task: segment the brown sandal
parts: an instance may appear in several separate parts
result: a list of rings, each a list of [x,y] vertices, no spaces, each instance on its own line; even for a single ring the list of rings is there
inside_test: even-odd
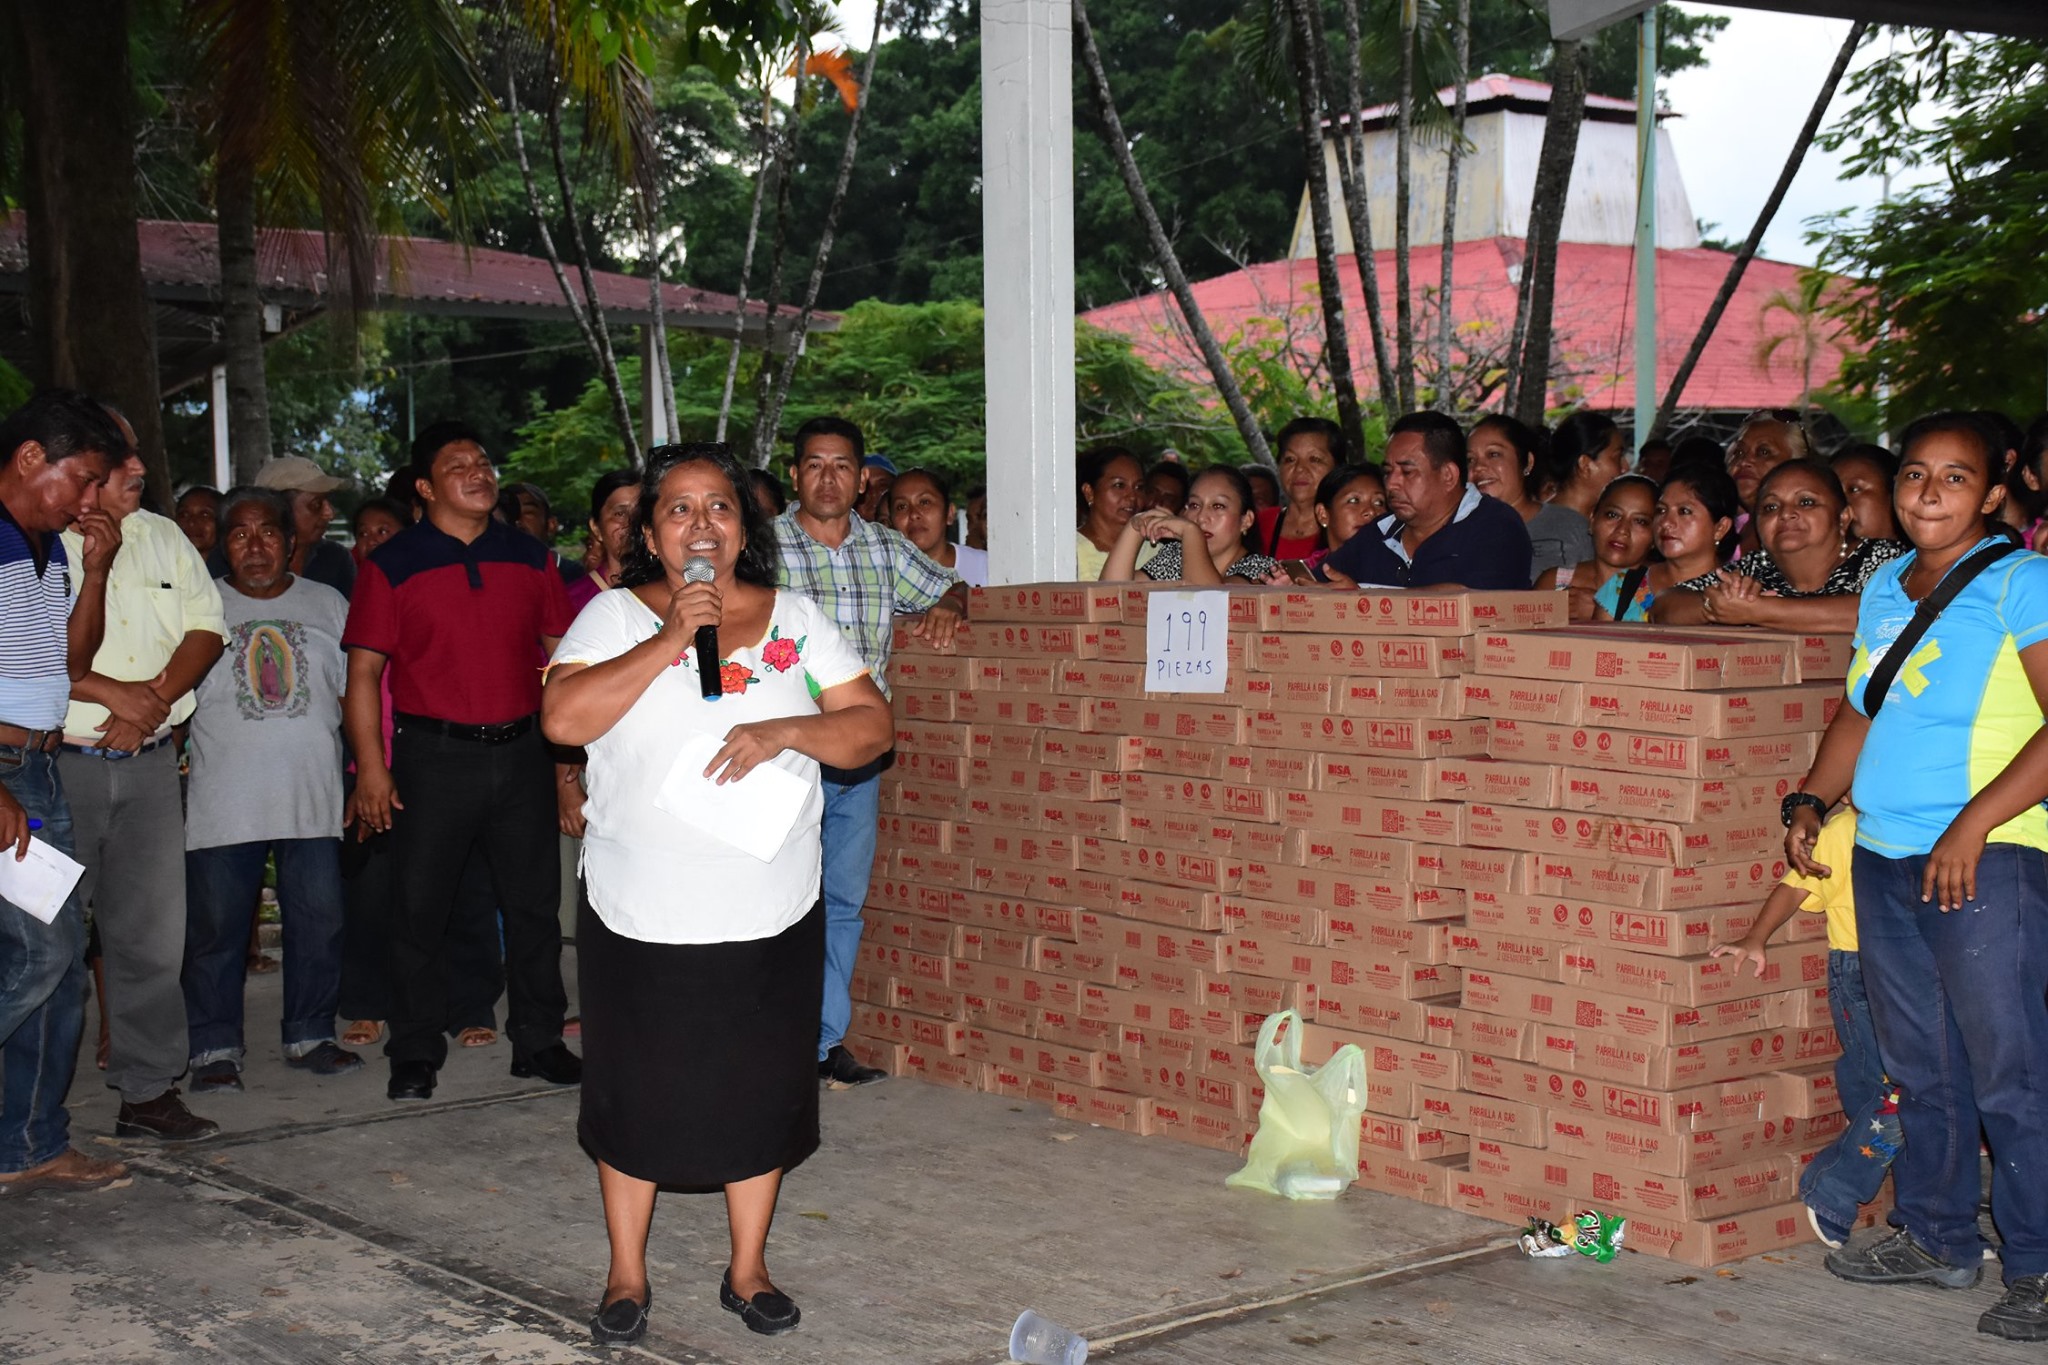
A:
[[[385,1030],[384,1022],[380,1020],[356,1020],[351,1023],[341,1036],[341,1042],[348,1047],[365,1047],[372,1046],[382,1040]]]
[[[457,1044],[464,1048],[479,1048],[493,1045],[499,1040],[496,1031],[478,1026],[473,1026],[462,1030],[457,1035]]]

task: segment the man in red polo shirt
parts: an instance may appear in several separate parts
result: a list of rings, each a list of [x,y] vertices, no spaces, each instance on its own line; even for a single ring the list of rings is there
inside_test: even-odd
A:
[[[581,1080],[581,1062],[560,1041],[567,1002],[560,971],[558,804],[561,776],[538,729],[542,661],[573,617],[544,545],[492,517],[498,494],[497,475],[475,432],[460,423],[440,422],[419,433],[410,466],[426,515],[377,549],[361,567],[343,640],[349,657],[343,719],[359,774],[346,817],[373,832],[394,831],[393,1003],[387,1052],[392,1100],[429,1099],[446,1052],[445,951],[462,868],[474,849],[487,865],[505,926],[511,1073],[568,1085]],[[381,743],[380,684],[389,665],[395,724],[388,768]]]

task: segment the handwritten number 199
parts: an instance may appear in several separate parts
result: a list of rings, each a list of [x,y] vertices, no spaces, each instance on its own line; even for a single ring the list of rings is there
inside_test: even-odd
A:
[[[1206,610],[1184,610],[1179,613],[1179,623],[1182,627],[1178,650],[1206,652],[1206,638],[1208,615]],[[1176,652],[1175,636],[1171,628],[1173,622],[1171,618],[1166,632],[1165,653]]]

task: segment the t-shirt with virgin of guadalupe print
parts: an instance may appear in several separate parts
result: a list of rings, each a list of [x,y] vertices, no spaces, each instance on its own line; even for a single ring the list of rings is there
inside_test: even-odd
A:
[[[285,592],[268,600],[245,596],[227,579],[219,583],[228,637],[224,653],[198,685],[190,739],[190,776],[187,793],[186,847],[192,849],[269,840],[338,837],[342,831],[343,759],[340,725],[345,666],[341,640],[348,615],[348,600],[331,587],[295,576]]]

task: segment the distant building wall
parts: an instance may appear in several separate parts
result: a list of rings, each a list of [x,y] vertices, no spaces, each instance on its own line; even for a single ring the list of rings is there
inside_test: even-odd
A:
[[[1544,128],[1542,114],[1498,108],[1470,116],[1467,125],[1468,150],[1461,160],[1456,236],[1458,242],[1526,237]],[[1589,119],[1583,123],[1561,233],[1562,241],[1623,246],[1633,243],[1636,196],[1635,131],[1630,124]],[[1415,245],[1441,242],[1448,133],[1412,139],[1410,236]],[[1366,187],[1375,249],[1390,248],[1395,239],[1395,129],[1369,125],[1365,134]],[[1668,133],[1658,128],[1658,246],[1665,251],[1698,247],[1701,239]],[[1332,140],[1324,139],[1324,159],[1337,247],[1344,254],[1354,249]],[[1314,240],[1307,193],[1304,188],[1288,254],[1295,258],[1313,258]]]

